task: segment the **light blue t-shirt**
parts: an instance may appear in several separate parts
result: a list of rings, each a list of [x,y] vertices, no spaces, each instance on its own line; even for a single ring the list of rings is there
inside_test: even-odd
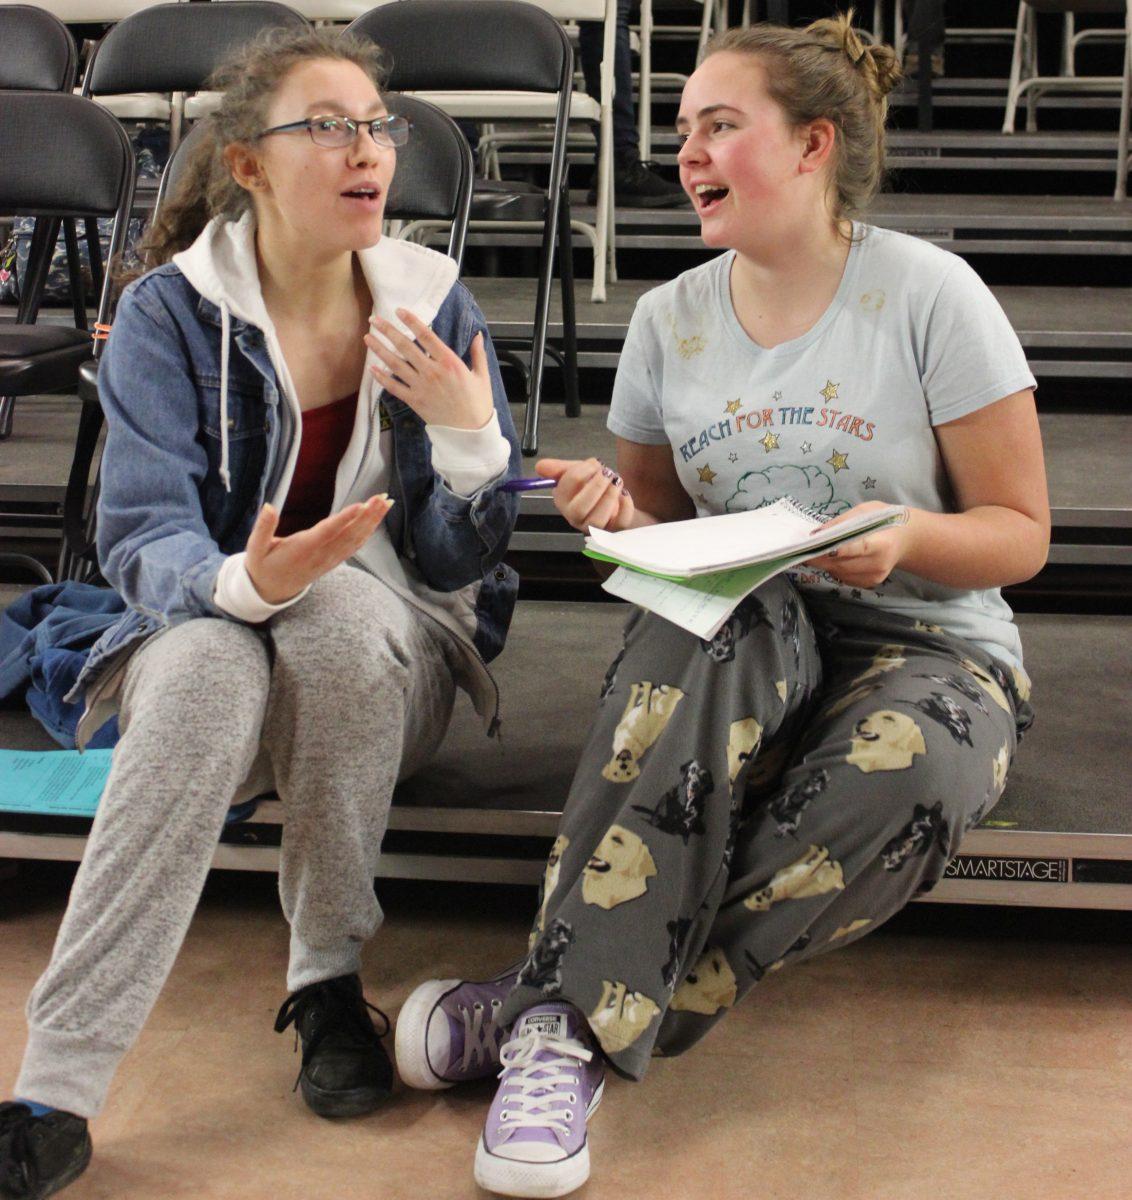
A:
[[[857,223],[839,290],[821,319],[804,335],[768,350],[755,343],[739,324],[730,299],[729,278],[735,252],[729,252],[645,294],[635,309],[618,368],[607,427],[619,437],[645,444],[671,444],[678,476],[701,516],[753,509],[787,495],[829,517],[874,499],[943,513],[957,511],[932,429],[1036,384],[1017,337],[993,294],[961,258],[917,238]],[[898,570],[878,589],[846,588],[827,574],[800,566],[791,573],[798,586],[877,605],[967,638],[1013,666],[1021,666],[1021,645],[1011,611],[998,589],[954,589]],[[1010,446],[1000,448],[1009,463]]]

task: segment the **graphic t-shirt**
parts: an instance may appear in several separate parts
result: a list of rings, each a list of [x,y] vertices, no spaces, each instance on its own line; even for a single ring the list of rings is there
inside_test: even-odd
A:
[[[767,350],[754,342],[739,323],[730,300],[731,251],[642,296],[632,319],[616,376],[608,426],[617,436],[639,443],[671,445],[679,478],[701,516],[754,509],[787,495],[827,518],[872,499],[940,512],[957,511],[932,429],[1035,384],[1016,334],[991,292],[962,258],[911,236],[858,224],[838,292],[820,320],[802,336]],[[954,589],[898,570],[877,589],[849,588],[827,574],[800,565],[790,573],[799,586],[882,607],[969,639],[1012,665],[1021,666],[1021,647],[1010,609],[997,589]]]

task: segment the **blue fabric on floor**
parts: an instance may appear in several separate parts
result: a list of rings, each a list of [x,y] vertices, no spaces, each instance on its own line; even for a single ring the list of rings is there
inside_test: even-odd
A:
[[[37,586],[17,599],[0,616],[0,700],[16,694],[25,687],[28,707],[54,740],[67,749],[75,748],[75,731],[83,710],[82,702],[67,704],[63,698],[73,685],[93,643],[125,613],[125,603],[112,589],[73,582]],[[96,749],[114,745],[118,738],[117,718],[113,718],[98,730],[89,744]]]

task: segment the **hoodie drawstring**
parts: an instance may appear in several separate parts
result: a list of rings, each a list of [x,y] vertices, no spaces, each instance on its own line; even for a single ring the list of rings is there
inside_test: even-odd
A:
[[[231,482],[229,469],[228,392],[229,351],[230,329],[230,314],[225,302],[221,301],[220,307],[221,317],[220,407],[221,459],[219,473],[226,492],[231,493]]]

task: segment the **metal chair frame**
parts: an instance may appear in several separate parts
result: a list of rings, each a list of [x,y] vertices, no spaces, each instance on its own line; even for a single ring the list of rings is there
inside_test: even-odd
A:
[[[1003,132],[1013,132],[1018,104],[1024,97],[1027,111],[1026,127],[1028,131],[1036,130],[1036,101],[1041,94],[1056,91],[1119,92],[1120,107],[1114,199],[1123,201],[1127,196],[1130,110],[1132,106],[1132,0],[1124,0],[1124,51],[1122,76],[1041,76],[1037,67],[1037,12],[1069,13],[1073,12],[1120,13],[1120,0],[1020,0],[1003,128]]]

